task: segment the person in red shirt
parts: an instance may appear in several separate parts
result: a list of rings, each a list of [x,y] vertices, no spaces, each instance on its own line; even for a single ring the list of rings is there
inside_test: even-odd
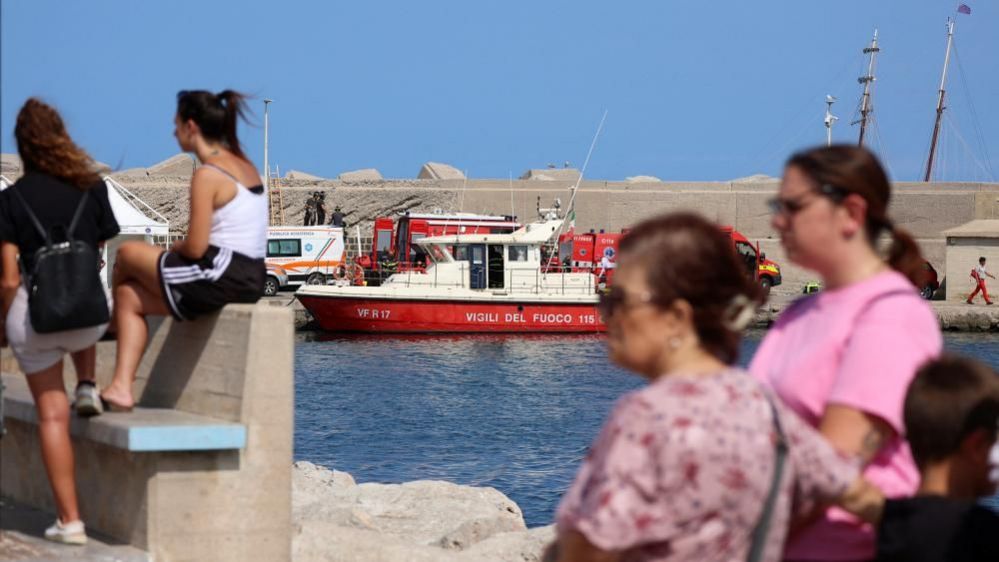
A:
[[[980,291],[987,305],[991,305],[994,303],[990,299],[987,290],[985,279],[986,276],[996,280],[996,278],[985,269],[986,258],[984,256],[979,258],[979,265],[972,269],[971,276],[976,285],[974,291],[970,294],[966,300],[967,304],[973,304],[973,299]]]

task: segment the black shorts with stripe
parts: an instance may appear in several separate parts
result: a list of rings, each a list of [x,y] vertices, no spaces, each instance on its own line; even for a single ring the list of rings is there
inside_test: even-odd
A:
[[[266,270],[263,259],[254,259],[228,249],[210,245],[204,256],[197,260],[192,260],[174,252],[167,251],[160,255],[158,269],[159,278],[168,309],[177,320],[192,320],[202,315],[216,311],[231,303],[254,303],[263,295]]]

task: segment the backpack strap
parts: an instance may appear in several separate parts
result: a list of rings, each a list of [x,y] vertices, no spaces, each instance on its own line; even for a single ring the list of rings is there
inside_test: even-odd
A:
[[[764,392],[771,411],[773,428],[776,436],[775,451],[775,464],[769,491],[766,498],[762,512],[751,536],[751,544],[747,556],[747,562],[758,562],[762,559],[773,516],[775,506],[783,476],[788,449],[787,439],[785,434],[773,399],[768,392]]]
[[[11,192],[24,208],[30,220],[38,232],[45,241],[46,245],[51,245],[51,238],[47,230],[43,226],[26,201],[17,189],[11,188]]]
[[[72,242],[73,236],[76,227],[86,203],[91,193],[91,189],[86,189],[79,202],[75,211],[67,233],[67,239]]]
[[[11,188],[11,192],[24,208],[30,220],[35,228],[44,240],[47,247],[52,245],[52,240],[48,230],[44,228],[40,221],[31,209],[29,204],[17,190]],[[76,208],[72,219],[66,234],[68,241],[73,241],[73,236],[77,224],[81,216],[91,190],[86,190],[80,200]]]

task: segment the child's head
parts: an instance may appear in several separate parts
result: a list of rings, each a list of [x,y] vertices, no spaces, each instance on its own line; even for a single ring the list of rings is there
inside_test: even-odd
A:
[[[999,374],[980,362],[959,356],[947,355],[922,365],[908,389],[904,406],[904,418],[908,441],[917,464],[924,473],[928,467],[942,463],[949,463],[952,480],[958,478],[975,495],[987,495],[993,492],[989,479],[989,452],[996,441],[999,424]]]

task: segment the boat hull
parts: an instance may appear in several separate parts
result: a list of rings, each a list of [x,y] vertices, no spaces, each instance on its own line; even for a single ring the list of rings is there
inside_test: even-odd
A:
[[[480,302],[455,300],[395,299],[376,299],[349,296],[322,296],[299,294],[297,298],[316,320],[323,330],[339,332],[394,333],[593,333],[604,332],[606,328],[593,302],[560,303],[556,302]]]

